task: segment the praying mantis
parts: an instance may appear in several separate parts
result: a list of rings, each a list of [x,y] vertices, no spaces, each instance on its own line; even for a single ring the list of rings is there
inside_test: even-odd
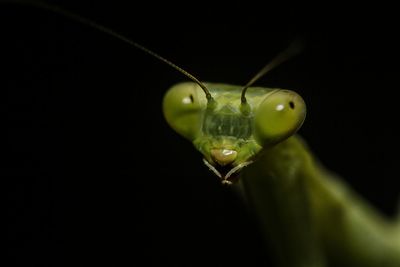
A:
[[[278,243],[271,246],[282,248],[282,251],[277,250],[276,254],[281,255],[281,259],[289,259],[289,262],[285,262],[285,260],[277,260],[284,266],[324,266],[325,263],[328,267],[331,263],[330,259],[326,260],[324,255],[324,251],[320,251],[322,245],[314,245],[315,233],[313,233],[314,229],[310,229],[306,226],[306,230],[298,232],[297,233],[295,228],[291,233],[294,235],[284,238],[289,238],[289,240],[281,238],[283,239],[281,240],[287,243],[283,244]],[[251,176],[250,178],[257,177],[259,176],[251,171],[257,169],[251,169],[251,165],[250,165],[243,169],[242,175],[244,176],[242,180],[247,179],[246,176]],[[367,258],[365,263],[364,261],[362,266],[369,266],[366,264],[371,264],[371,266],[385,266],[384,264],[382,260],[377,263]],[[288,142],[293,142],[293,144],[287,144],[293,146],[299,146],[301,151],[306,151],[301,143],[292,139],[288,139]],[[294,248],[290,247],[286,249],[285,244],[290,243],[290,246],[295,246],[295,240],[303,240],[300,242],[307,242],[304,244],[297,244],[298,246]],[[396,263],[398,263],[397,259],[393,260],[394,264],[390,262],[390,257],[387,258],[389,262],[387,266],[397,266]],[[249,190],[255,192],[255,194],[260,193],[256,190],[267,186],[254,186],[256,187]],[[272,231],[266,234],[270,236],[280,232]],[[307,207],[300,206],[302,207],[297,209],[301,211],[307,210]],[[318,175],[325,175],[322,171],[318,170]],[[272,185],[268,183],[268,190],[275,190],[269,185]],[[201,98],[202,90],[196,94]],[[306,234],[306,241],[300,234]],[[339,262],[340,266],[345,266],[345,263]],[[260,208],[257,203],[255,205],[256,209]],[[300,263],[302,260],[303,257],[306,263]],[[244,187],[250,187],[253,185],[246,185],[245,183]],[[297,201],[293,196],[289,196],[293,198],[293,201]],[[264,223],[268,223],[268,220],[263,220]],[[309,157],[307,152],[302,152],[307,154],[306,158]],[[274,195],[270,192],[269,197]],[[297,250],[297,248],[305,249],[303,250]],[[193,85],[190,85],[189,88],[193,88]],[[271,214],[267,217],[271,219]],[[331,185],[334,187],[337,185],[333,184]],[[265,228],[271,227],[275,227],[273,225]],[[256,198],[260,198],[260,196],[256,196]],[[299,203],[303,203],[301,199]],[[286,204],[290,207],[290,203]],[[195,88],[196,92],[199,90]],[[263,218],[264,214],[260,216]],[[396,257],[397,253],[393,255]],[[327,222],[326,225],[330,225]],[[337,224],[333,225],[337,227]],[[290,226],[286,227],[290,229]],[[332,257],[335,259],[338,257]],[[350,266],[356,266],[355,264]],[[251,202],[251,197],[249,201]],[[372,253],[368,255],[373,255]],[[297,263],[299,265],[294,265]],[[290,220],[287,221],[291,222]],[[285,225],[284,223],[281,224]]]

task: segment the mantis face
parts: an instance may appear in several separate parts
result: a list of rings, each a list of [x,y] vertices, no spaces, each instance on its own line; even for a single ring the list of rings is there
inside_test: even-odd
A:
[[[178,84],[169,89],[163,100],[163,110],[166,121],[176,132],[192,142],[197,149],[203,154],[205,164],[225,183],[230,184],[236,180],[237,176],[242,168],[251,164],[258,154],[269,147],[282,141],[295,133],[301,126],[305,118],[306,110],[304,101],[297,93],[287,90],[252,87],[248,88],[246,106],[241,101],[242,87],[233,85],[205,83],[214,99],[209,103],[202,89],[198,84],[186,82]]]

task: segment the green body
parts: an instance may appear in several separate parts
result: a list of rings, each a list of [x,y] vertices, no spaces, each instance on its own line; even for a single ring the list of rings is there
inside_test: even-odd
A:
[[[296,135],[270,149],[266,150],[260,158],[243,171],[241,180],[252,207],[258,216],[267,239],[282,266],[386,267],[400,266],[400,223],[386,219],[367,204],[345,184],[338,177],[327,171],[318,163],[302,140]]]
[[[326,170],[318,163],[300,137],[295,134],[305,118],[305,105],[301,97],[292,91],[266,88],[249,88],[247,94],[247,104],[240,101],[241,86],[218,84],[206,84],[214,100],[210,104],[198,85],[191,83],[183,83],[170,88],[164,99],[164,114],[171,127],[194,144],[204,157],[206,165],[220,177],[223,183],[234,184],[243,190],[251,209],[257,214],[267,242],[274,253],[278,266],[285,267],[303,266],[356,267],[400,267],[400,223],[385,218],[368,205],[338,178]],[[240,174],[238,178],[234,179],[230,177],[231,173]],[[222,171],[229,172],[226,176]]]

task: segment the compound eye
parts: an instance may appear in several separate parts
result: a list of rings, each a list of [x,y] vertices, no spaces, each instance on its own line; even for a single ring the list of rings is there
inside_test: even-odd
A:
[[[187,82],[178,84],[170,88],[165,95],[163,101],[163,110],[164,116],[168,124],[178,133],[184,137],[192,141],[200,134],[203,114],[207,104],[207,99],[202,89],[197,84]]]
[[[301,126],[304,121],[306,113],[306,107],[303,99],[295,92],[287,90],[277,90],[266,96],[257,109],[255,113],[255,128],[254,135],[257,142],[262,146],[266,146],[280,142],[297,132],[297,131]]]

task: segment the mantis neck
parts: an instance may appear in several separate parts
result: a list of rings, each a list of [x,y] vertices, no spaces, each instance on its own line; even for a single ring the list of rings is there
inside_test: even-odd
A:
[[[258,217],[268,242],[271,249],[277,257],[277,263],[281,266],[324,266],[324,259],[318,243],[318,239],[316,230],[313,224],[310,208],[307,189],[307,181],[302,173],[309,159],[307,154],[304,148],[300,149],[301,141],[296,137],[292,137],[264,152],[260,158],[254,163],[243,171],[242,181],[245,193],[251,206]]]

